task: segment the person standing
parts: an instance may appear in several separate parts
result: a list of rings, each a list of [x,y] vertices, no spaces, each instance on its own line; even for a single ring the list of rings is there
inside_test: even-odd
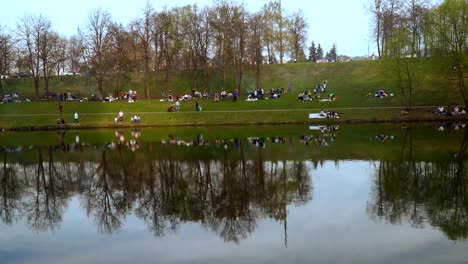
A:
[[[77,124],[79,123],[79,116],[77,112],[75,112],[74,115],[74,123]]]
[[[179,112],[180,107],[180,103],[178,99],[177,100],[175,104],[176,110],[176,112]]]
[[[238,93],[237,89],[236,89],[233,94],[233,102],[237,102]]]
[[[59,113],[62,114],[63,112],[63,106],[60,102],[58,106],[59,108]]]
[[[199,103],[197,99],[195,102],[195,109],[197,113],[199,110]]]

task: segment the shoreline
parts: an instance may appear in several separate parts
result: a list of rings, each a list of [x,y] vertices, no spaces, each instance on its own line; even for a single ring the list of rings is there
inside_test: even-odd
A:
[[[0,128],[0,132],[23,132],[46,131],[71,130],[113,129],[127,129],[152,128],[175,127],[214,127],[218,126],[222,127],[235,126],[257,126],[302,125],[311,125],[354,124],[386,124],[384,123],[403,124],[430,123],[446,122],[444,123],[464,122],[468,122],[468,114],[463,115],[453,116],[435,116],[431,118],[414,118],[406,116],[401,116],[401,118],[385,119],[387,118],[377,119],[345,119],[333,118],[315,119],[303,121],[251,122],[225,123],[214,124],[208,123],[192,123],[170,124],[136,124],[90,125],[68,125],[60,126],[56,125],[52,126],[24,126],[9,128]]]

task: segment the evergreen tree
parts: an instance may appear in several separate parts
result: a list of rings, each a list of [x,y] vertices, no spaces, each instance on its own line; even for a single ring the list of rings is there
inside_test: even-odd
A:
[[[335,61],[336,63],[337,59],[337,50],[336,45],[334,42],[333,45],[331,49],[328,53],[329,54],[329,58],[326,59],[330,62]]]
[[[312,40],[311,45],[308,49],[309,51],[308,61],[316,61],[317,57],[317,48],[315,46],[314,40],[313,42]]]
[[[323,59],[323,54],[324,56],[323,50],[319,42],[317,49],[317,60],[319,60]]]

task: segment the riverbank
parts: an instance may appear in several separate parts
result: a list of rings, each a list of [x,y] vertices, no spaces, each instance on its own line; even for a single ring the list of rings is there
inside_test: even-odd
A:
[[[422,106],[416,107],[408,113],[404,111],[404,107],[388,107],[327,108],[328,111],[338,112],[339,118],[309,118],[310,113],[318,113],[324,108],[314,108],[312,104],[310,108],[272,109],[244,109],[240,103],[238,110],[223,110],[221,106],[214,110],[197,112],[189,108],[184,108],[179,112],[157,111],[159,107],[153,107],[153,111],[145,111],[139,107],[128,108],[128,104],[122,103],[117,103],[113,105],[109,103],[95,103],[65,104],[66,112],[53,114],[44,112],[44,104],[50,107],[56,106],[56,103],[46,102],[38,102],[21,108],[20,114],[13,111],[3,111],[0,115],[0,131],[41,131],[48,130],[114,128],[174,127],[195,126],[231,126],[258,125],[338,124],[385,123],[448,122],[468,122],[468,114],[449,116],[440,115],[434,112],[435,106]],[[115,123],[114,119],[120,108],[125,108],[123,122]],[[138,123],[131,123],[129,118],[137,115],[142,120]],[[62,118],[66,121],[64,125],[56,125],[56,118]],[[74,111],[79,112],[79,123],[74,123]],[[96,112],[96,104],[100,104],[104,108],[101,112]],[[168,103],[150,102],[157,105],[165,105]],[[3,110],[10,105],[2,105]],[[139,106],[148,105],[148,101]]]

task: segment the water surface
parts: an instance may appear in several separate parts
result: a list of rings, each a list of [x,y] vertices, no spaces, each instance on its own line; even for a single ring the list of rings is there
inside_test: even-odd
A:
[[[79,131],[0,134],[2,165],[0,176],[0,263],[174,263],[463,263],[467,261],[468,211],[466,156],[467,132],[462,125],[443,124],[418,127],[404,127],[392,125],[314,127],[258,127],[239,129],[198,128]]]

